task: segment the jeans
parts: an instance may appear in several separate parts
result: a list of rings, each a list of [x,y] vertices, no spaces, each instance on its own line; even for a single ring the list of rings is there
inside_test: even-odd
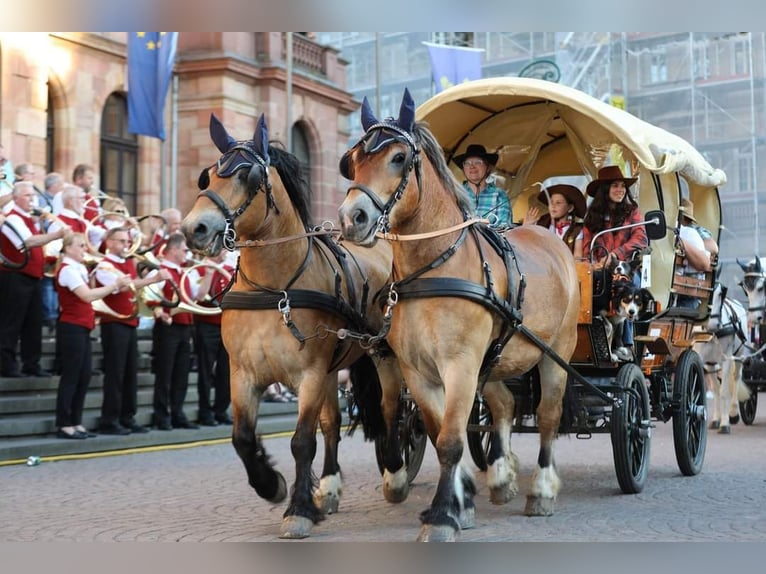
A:
[[[43,316],[43,323],[49,326],[54,325],[58,317],[58,296],[54,284],[54,278],[45,276],[41,280],[41,293]]]

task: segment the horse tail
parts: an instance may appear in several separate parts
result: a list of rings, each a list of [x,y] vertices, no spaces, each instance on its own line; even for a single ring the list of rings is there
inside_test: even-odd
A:
[[[351,422],[346,435],[351,436],[359,424],[361,424],[365,440],[370,441],[385,434],[385,424],[381,405],[382,399],[382,390],[378,373],[373,360],[369,355],[365,354],[350,366],[350,378],[352,385],[352,391],[349,395],[349,410]]]

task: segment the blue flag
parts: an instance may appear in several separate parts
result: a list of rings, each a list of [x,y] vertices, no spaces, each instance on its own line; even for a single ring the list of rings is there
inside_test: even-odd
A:
[[[482,55],[483,50],[423,42],[428,47],[432,69],[432,74],[436,94],[451,86],[467,81],[479,79],[482,77],[481,69]]]
[[[128,42],[128,132],[165,139],[164,111],[166,98],[174,63],[178,32],[130,32]]]

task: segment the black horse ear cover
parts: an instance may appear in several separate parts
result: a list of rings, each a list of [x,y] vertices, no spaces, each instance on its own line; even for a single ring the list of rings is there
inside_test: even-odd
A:
[[[412,133],[412,129],[415,121],[415,104],[408,89],[405,88],[402,102],[400,107],[399,116],[396,123],[398,126],[408,133]]]
[[[268,166],[270,162],[268,151],[268,129],[266,124],[265,115],[262,113],[258,120],[255,132],[254,131],[253,140],[257,153],[261,156]]]
[[[218,118],[213,114],[211,114],[210,123],[210,135],[213,142],[219,151],[224,154],[234,145],[236,144],[236,140],[230,136]]]

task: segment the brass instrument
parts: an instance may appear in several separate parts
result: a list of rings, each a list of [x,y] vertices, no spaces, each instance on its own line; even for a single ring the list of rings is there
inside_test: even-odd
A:
[[[182,275],[180,292],[182,301],[178,308],[183,311],[201,315],[216,315],[221,313],[220,306],[209,307],[203,305],[189,297],[184,287],[189,279],[190,274],[198,269],[205,268],[219,272],[227,281],[231,281],[232,275],[226,268],[218,264],[208,261],[203,261],[193,260],[193,265],[186,269]],[[203,301],[208,302],[215,301],[208,292],[203,296]]]
[[[131,282],[132,300],[132,310],[130,314],[125,314],[119,313],[108,306],[103,298],[90,302],[95,312],[110,315],[119,319],[132,319],[139,315],[139,305],[136,296],[136,291],[135,287]],[[125,275],[110,264],[104,264],[100,268],[102,271],[106,271],[118,278],[122,277]],[[95,287],[95,275],[96,269],[92,270],[90,276],[91,287]]]
[[[7,226],[18,238],[21,242],[21,247],[20,251],[22,254],[22,261],[17,263],[11,261],[3,255],[1,248],[0,251],[0,264],[9,269],[21,269],[26,265],[29,259],[29,250],[28,250],[21,234],[11,223],[4,219],[1,226]]]
[[[91,242],[90,236],[90,232],[93,227],[101,227],[107,230],[110,228],[106,221],[116,218],[123,220],[113,227],[121,227],[127,230],[131,240],[130,246],[122,257],[129,257],[133,255],[140,249],[143,239],[143,234],[136,220],[125,214],[117,211],[104,211],[88,223],[88,233],[86,236],[89,251],[93,253],[98,253],[98,247]],[[103,221],[104,225],[98,223]]]
[[[55,273],[57,261],[50,261],[53,259],[57,260],[63,248],[63,239],[55,239],[43,245],[44,264],[43,269],[44,276],[51,278],[55,276]],[[63,228],[69,228],[69,225],[63,221],[57,216],[47,209],[35,208],[31,210],[31,215],[37,217],[41,220],[46,220],[53,224],[57,224]]]

